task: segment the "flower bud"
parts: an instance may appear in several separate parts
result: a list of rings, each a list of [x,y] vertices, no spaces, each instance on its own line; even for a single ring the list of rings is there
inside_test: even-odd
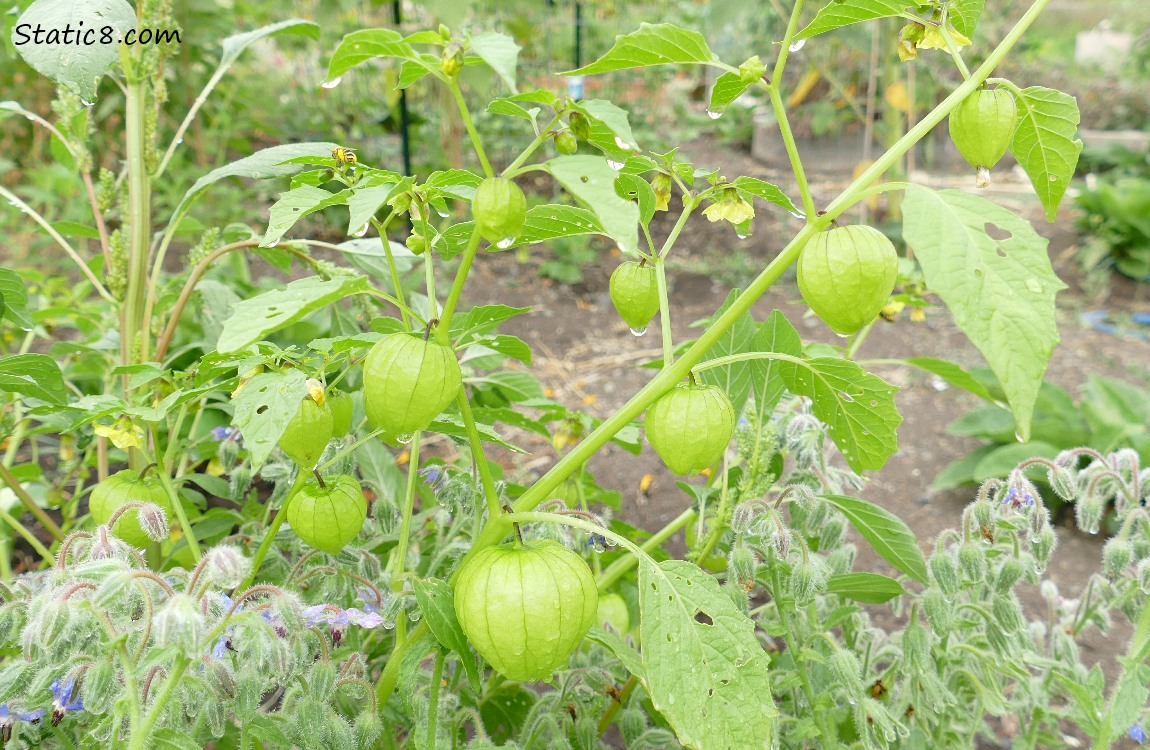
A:
[[[1089,493],[1075,503],[1076,522],[1081,530],[1090,534],[1098,534],[1101,521],[1104,511],[1104,504],[1102,499],[1093,493]]]
[[[169,524],[165,512],[160,506],[147,502],[144,507],[137,509],[138,519],[140,526],[149,539],[155,542],[162,542],[169,539]]]
[[[748,59],[739,66],[739,75],[740,79],[743,83],[752,84],[762,79],[767,71],[766,65],[761,61],[760,57],[756,55]]]
[[[1140,590],[1144,594],[1150,596],[1150,558],[1139,561],[1137,568],[1137,578]]]
[[[562,155],[572,155],[576,153],[578,149],[578,140],[570,130],[565,129],[556,133],[554,137],[554,141],[557,152]]]
[[[168,600],[163,607],[158,610],[153,621],[154,632],[157,642],[163,647],[179,647],[188,658],[197,658],[202,651],[199,642],[204,629],[203,617],[193,600],[187,594],[177,593]]]
[[[1073,502],[1077,496],[1077,488],[1074,476],[1069,469],[1056,464],[1048,473],[1048,482],[1056,495],[1063,500],[1067,502]]]
[[[45,649],[50,649],[66,632],[71,620],[71,613],[68,602],[55,597],[47,602],[39,614],[38,621],[29,624],[28,628],[33,628],[37,636],[38,643]]]
[[[754,587],[755,577],[757,570],[758,561],[754,552],[741,544],[734,547],[729,557],[728,566],[733,578],[738,584],[748,591]]]
[[[580,112],[576,111],[572,111],[569,115],[568,120],[568,124],[571,131],[579,140],[589,140],[591,133],[591,126],[587,117]]]
[[[1145,559],[1150,558],[1150,540],[1141,534],[1132,539],[1132,548],[1134,559],[1139,561]]]
[[[857,548],[853,543],[838,544],[827,556],[827,563],[830,575],[837,575],[849,573],[852,569],[857,553]]]
[[[938,550],[929,560],[929,565],[931,576],[946,596],[952,596],[958,592],[960,585],[958,570],[955,558],[951,553],[945,550]]]
[[[134,579],[132,571],[126,567],[110,573],[104,576],[97,589],[90,597],[91,603],[101,609],[108,610],[119,604],[128,593],[128,589],[133,585]]]
[[[1018,582],[1025,574],[1025,568],[1022,562],[1016,558],[1012,557],[1004,562],[998,573],[995,583],[995,587],[999,593],[1005,593],[1011,591]]]
[[[446,46],[441,58],[441,70],[450,77],[456,77],[464,64],[464,58],[463,47],[461,43],[457,41],[453,41]]]
[[[656,199],[656,209],[662,211],[668,210],[670,201],[672,181],[670,175],[659,171],[652,179],[650,183]]]
[[[238,720],[243,721],[256,715],[264,692],[263,686],[264,680],[257,670],[241,669],[236,678],[235,699],[233,709]]]
[[[575,723],[575,734],[576,742],[575,747],[586,750],[597,749],[601,746],[599,740],[599,733],[596,719],[586,716],[580,716]]]
[[[1133,558],[1133,547],[1127,540],[1120,537],[1112,537],[1105,545],[1103,549],[1103,572],[1111,580],[1115,580],[1120,577],[1125,570],[1130,564]]]
[[[249,466],[246,464],[235,467],[231,472],[229,486],[229,496],[232,501],[242,504],[245,496],[252,482],[252,474]]]
[[[934,633],[942,639],[953,630],[956,620],[956,614],[954,602],[938,588],[933,587],[923,592],[922,599],[924,611]]]
[[[333,663],[328,659],[319,659],[312,668],[308,680],[308,694],[326,701],[330,698],[334,688],[337,672]]]
[[[350,748],[354,746],[355,739],[352,728],[347,721],[338,714],[329,709],[327,721],[324,726],[326,738],[326,747],[339,748]]]
[[[383,731],[382,721],[375,712],[365,708],[355,719],[354,732],[358,748],[373,747]]]
[[[419,256],[424,254],[428,248],[428,243],[426,238],[420,234],[414,232],[405,239],[405,245],[414,255]]]
[[[237,547],[229,545],[220,545],[210,549],[204,556],[204,573],[216,588],[223,589],[233,589],[240,585],[246,578],[251,568],[251,561],[241,553]]]
[[[1013,633],[1022,631],[1025,626],[1025,622],[1019,601],[1013,593],[996,595],[992,601],[991,611],[992,615],[1004,632]]]
[[[850,696],[862,695],[863,691],[861,676],[861,666],[857,657],[852,651],[838,647],[828,660],[828,668],[835,682],[844,688]]]
[[[846,525],[844,519],[837,517],[832,517],[823,525],[820,531],[820,536],[821,542],[820,549],[835,549],[841,542],[846,533]]]
[[[1045,568],[1051,557],[1056,546],[1057,538],[1053,528],[1045,526],[1032,541],[1031,546],[1031,550],[1035,558],[1036,562],[1041,568]]]
[[[218,449],[218,456],[223,467],[226,472],[232,472],[237,463],[240,451],[240,447],[237,441],[233,439],[225,439],[220,442]]]
[[[988,501],[980,500],[973,504],[973,516],[979,527],[979,531],[983,539],[990,541],[994,540],[995,518],[995,510],[993,505]]]
[[[636,708],[625,708],[618,714],[618,725],[626,747],[632,747],[636,741],[647,729],[647,718],[644,712]]]
[[[212,686],[216,694],[231,701],[236,697],[238,687],[235,676],[227,662],[219,659],[210,659],[205,666],[205,673],[207,680]]]
[[[750,606],[749,590],[743,587],[732,580],[730,580],[723,585],[723,589],[737,609],[745,615],[749,614]]]
[[[986,573],[987,563],[984,549],[975,542],[966,542],[961,545],[958,556],[959,567],[966,582],[977,583],[982,581]]]
[[[85,671],[82,686],[84,709],[96,715],[105,713],[112,705],[120,693],[122,687],[116,679],[116,669],[110,657],[104,657],[95,662]]]
[[[818,558],[812,556],[808,559],[799,561],[792,569],[790,581],[792,595],[798,604],[806,603],[817,593],[825,587],[826,581],[826,572]]]
[[[920,670],[926,667],[930,659],[931,640],[930,633],[916,620],[911,619],[903,633],[902,643],[904,655],[908,664],[914,670]]]

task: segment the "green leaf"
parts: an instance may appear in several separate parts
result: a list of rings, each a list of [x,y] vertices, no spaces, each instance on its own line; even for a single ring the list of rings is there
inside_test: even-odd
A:
[[[232,400],[234,410],[233,423],[241,432],[245,446],[249,451],[253,473],[261,466],[276,446],[287,425],[297,412],[303,398],[307,395],[306,376],[302,370],[292,369],[286,372],[262,373],[251,378],[239,391]]]
[[[822,495],[821,498],[838,509],[884,560],[913,579],[925,584],[928,579],[926,564],[913,532],[898,516],[874,504],[861,499],[840,495]]]
[[[222,55],[215,73],[216,77],[229,68],[246,48],[260,40],[272,36],[284,34],[296,34],[305,35],[314,39],[319,39],[320,26],[312,21],[301,19],[290,19],[284,21],[273,23],[251,31],[233,35],[225,38],[221,43]]]
[[[240,302],[234,306],[231,317],[225,322],[217,346],[219,353],[230,353],[244,348],[269,333],[287,326],[328,305],[349,295],[364,292],[369,287],[365,276],[343,276],[324,281],[318,277],[309,277],[291,282],[283,290],[274,290]]]
[[[849,0],[845,2],[838,0],[833,0],[817,12],[814,20],[794,37],[796,41],[812,37],[852,24],[880,18],[895,16],[915,18],[906,11],[914,5],[913,0]]]
[[[904,207],[904,235],[922,269],[929,287],[945,301],[959,327],[982,353],[1001,384],[1016,419],[1023,440],[1028,439],[1035,400],[1053,349],[1059,339],[1055,318],[1055,294],[1066,287],[1054,274],[1046,248],[1047,242],[1029,224],[1002,207],[971,194],[955,190],[935,191],[912,185],[907,189]],[[987,234],[988,228],[1010,235],[1005,239],[993,239]]]
[[[964,456],[951,462],[932,480],[931,489],[941,491],[975,483],[974,472],[979,462],[987,455],[997,448],[992,445],[988,445],[976,449]]]
[[[627,112],[609,101],[592,99],[574,103],[572,107],[586,115],[592,122],[592,135],[590,140],[594,145],[598,145],[610,153],[629,152],[639,148],[629,123],[629,116]],[[600,123],[609,132],[596,139],[595,123]]]
[[[615,183],[618,173],[608,165],[606,160],[600,157],[575,155],[554,158],[543,165],[568,192],[591,209],[606,234],[616,242],[623,253],[634,252],[638,247],[638,232],[639,210],[637,204],[620,197],[615,189]]]
[[[469,344],[473,346],[482,346],[506,356],[521,361],[530,366],[532,359],[532,354],[530,346],[520,338],[504,334],[482,338]]]
[[[269,225],[260,245],[265,248],[277,244],[286,232],[297,222],[305,216],[333,205],[345,204],[351,194],[351,190],[343,190],[336,194],[315,186],[305,185],[283,193],[280,198],[269,210]]]
[[[0,300],[4,304],[0,314],[0,318],[9,320],[16,324],[21,330],[30,331],[33,327],[33,322],[27,311],[28,294],[26,285],[17,273],[8,269],[0,268]]]
[[[480,334],[494,331],[501,322],[531,311],[529,307],[512,307],[499,304],[493,305],[483,305],[472,308],[465,313],[452,318],[451,332],[453,336],[465,333],[475,333]]]
[[[446,582],[433,578],[424,579],[414,578],[412,582],[417,602],[432,633],[441,645],[457,653],[475,692],[481,695],[481,686],[478,666],[455,614],[453,589]]]
[[[898,389],[865,370],[853,361],[827,357],[800,361],[792,357],[780,358],[778,372],[790,392],[811,398],[813,414],[828,425],[829,435],[854,471],[881,468],[898,449],[896,431],[902,419],[895,406],[894,395]]]
[[[590,210],[579,207],[560,204],[547,204],[533,207],[527,211],[524,226],[515,242],[506,248],[500,248],[495,245],[488,246],[488,252],[497,252],[565,237],[605,233],[599,219]],[[446,260],[464,251],[474,225],[471,221],[455,224],[440,236],[434,245]]]
[[[778,712],[771,694],[769,659],[755,635],[755,624],[737,609],[715,579],[693,564],[674,559],[657,564],[644,554],[639,562],[639,593],[642,651],[647,690],[656,709],[669,721],[682,745],[699,750],[772,747],[774,741]]]
[[[736,415],[741,413],[749,395],[752,385],[752,378],[755,373],[754,359],[702,370],[698,375],[704,383],[717,386],[723,390],[730,399]],[[749,311],[739,317],[735,322],[715,343],[704,356],[703,362],[734,354],[740,354],[751,350],[757,330],[753,319]],[[712,316],[712,321],[722,315],[739,297],[740,291],[736,289],[731,291],[724,303]]]
[[[375,185],[358,187],[347,200],[349,211],[348,234],[354,234],[367,225],[369,221],[384,204],[389,197],[395,182],[385,182]]]
[[[800,336],[780,310],[772,311],[766,320],[759,325],[752,346],[752,351],[774,352],[796,357],[802,356],[802,342]],[[779,372],[781,361],[773,358],[764,358],[753,361],[752,385],[755,393],[755,406],[758,413],[758,422],[763,425],[787,389]]]
[[[721,114],[728,106],[742,95],[751,84],[743,81],[738,73],[725,72],[717,78],[713,86],[708,111],[714,114]]]
[[[345,35],[335,50],[329,63],[326,80],[329,86],[351,69],[371,59],[378,57],[392,57],[408,60],[419,60],[418,56],[412,47],[403,40],[403,35],[391,29],[377,28],[360,30]]]
[[[982,14],[985,6],[985,0],[950,0],[948,11],[948,17],[955,30],[969,39],[974,39],[978,21]]]
[[[483,693],[483,700],[479,705],[479,710],[486,732],[490,735],[493,742],[502,743],[516,736],[523,725],[536,701],[536,695],[519,683],[509,681]]]
[[[12,33],[11,40],[18,54],[35,70],[74,93],[87,103],[95,102],[100,79],[108,69],[119,60],[120,42],[127,31],[135,29],[137,20],[134,6],[124,0],[38,0],[30,5],[16,21]],[[41,43],[35,44],[23,28],[45,30]],[[110,27],[115,43],[100,43],[103,27]],[[66,44],[63,35],[66,28],[74,31]],[[80,45],[72,37],[85,29]]]
[[[148,738],[148,746],[156,750],[200,750],[201,744],[186,733],[168,728],[161,728],[152,733]]]
[[[905,360],[908,364],[936,375],[952,386],[958,387],[991,403],[998,403],[997,399],[988,391],[984,385],[972,376],[959,365],[947,360],[931,357],[918,357]]]
[[[791,199],[776,186],[759,179],[744,176],[740,176],[732,183],[739,191],[742,197],[749,200],[751,196],[757,197],[783,208],[793,215],[801,215],[801,210],[795,205]]]
[[[517,93],[516,78],[516,71],[517,59],[520,48],[511,37],[494,31],[489,31],[470,38],[470,51],[479,56],[506,84],[513,93]]]
[[[329,158],[332,151],[338,144],[327,142],[308,142],[296,144],[288,144],[270,147],[216,169],[197,179],[185,194],[172,216],[181,216],[191,202],[206,188],[222,179],[229,177],[240,177],[259,179],[293,175],[303,170],[304,165],[295,162],[287,163],[289,160],[304,157]]]
[[[826,589],[827,593],[836,594],[862,603],[875,604],[883,603],[893,598],[907,593],[898,581],[884,575],[865,573],[849,573],[832,575],[828,580]]]
[[[386,253],[379,238],[350,239],[338,245],[340,253],[355,267],[376,278],[390,281],[390,269],[388,265]],[[409,270],[414,264],[416,256],[404,245],[396,241],[388,240],[390,250],[397,269],[401,273]]]
[[[569,71],[564,75],[590,75],[631,68],[665,64],[694,63],[710,63],[718,60],[708,47],[702,34],[677,27],[672,24],[657,24],[641,23],[638,31],[616,37],[615,43],[607,53],[594,62],[577,70]]]
[[[1146,705],[1147,699],[1150,695],[1150,686],[1146,683],[1150,677],[1138,658],[1120,657],[1124,666],[1113,692],[1109,713],[1110,723],[1110,735],[1115,738],[1123,736],[1138,720]]]
[[[1039,440],[1026,443],[1011,443],[995,447],[980,459],[973,469],[972,478],[977,483],[993,477],[1005,477],[1023,461],[1030,458],[1037,457],[1052,459],[1058,455],[1061,449]],[[1039,476],[1044,476],[1046,472],[1042,470]]]
[[[67,392],[59,366],[54,358],[41,354],[19,354],[0,358],[0,391],[20,394],[58,405],[66,403]]]
[[[1075,98],[1057,90],[1034,86],[1024,89],[1018,99],[1019,119],[1011,147],[1012,154],[1027,173],[1046,212],[1047,221],[1054,222],[1058,207],[1074,174],[1083,145],[1081,140],[1075,139],[1080,116]]]
[[[641,655],[631,646],[626,643],[621,636],[614,632],[608,631],[597,625],[593,625],[586,635],[587,639],[597,643],[610,651],[628,671],[638,679],[642,681],[645,672]]]

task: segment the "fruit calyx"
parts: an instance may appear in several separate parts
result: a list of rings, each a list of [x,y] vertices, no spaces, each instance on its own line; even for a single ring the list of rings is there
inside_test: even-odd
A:
[[[816,234],[807,242],[798,261],[797,272],[799,289],[808,306],[839,335],[851,335],[876,318],[891,295],[898,275],[898,255],[891,241],[879,231],[866,225],[850,225],[831,229]]]

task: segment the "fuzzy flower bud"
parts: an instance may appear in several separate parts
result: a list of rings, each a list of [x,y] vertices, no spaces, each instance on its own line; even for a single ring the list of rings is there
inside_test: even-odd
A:
[[[1137,568],[1137,578],[1139,587],[1142,593],[1150,596],[1150,558],[1139,561]]]
[[[747,547],[740,544],[733,548],[729,557],[728,566],[734,581],[748,591],[754,587],[755,575],[757,571],[758,560],[754,552]]]
[[[382,721],[375,712],[368,710],[362,710],[356,718],[354,726],[354,733],[358,747],[373,747],[383,731]]]
[[[122,688],[121,684],[116,680],[116,669],[110,658],[104,657],[92,664],[84,673],[83,684],[84,703],[86,710],[98,715],[103,713],[112,705]]]
[[[210,549],[204,556],[204,573],[217,588],[224,589],[234,589],[246,578],[251,568],[251,561],[236,547],[228,545],[220,545]]]
[[[828,668],[835,682],[844,688],[850,696],[860,696],[863,692],[863,686],[861,676],[861,666],[856,655],[851,650],[839,648],[828,658]]]
[[[952,596],[959,590],[960,584],[958,569],[955,558],[951,553],[945,550],[938,550],[929,560],[930,574],[945,595]]]
[[[907,663],[914,669],[924,669],[929,662],[930,658],[931,640],[930,633],[916,620],[911,619],[903,633],[902,643],[904,653]]]
[[[49,649],[63,636],[67,629],[71,619],[68,602],[58,598],[52,598],[43,608],[39,614],[38,622],[28,625],[34,628],[38,635],[37,639],[42,648]]]
[[[959,567],[965,580],[972,583],[982,582],[987,569],[987,562],[984,550],[981,546],[973,542],[966,542],[959,549],[958,557]]]
[[[175,646],[183,650],[184,654],[190,658],[199,657],[201,650],[199,641],[204,629],[204,619],[194,601],[187,594],[177,593],[156,613],[154,620],[154,631],[157,642],[163,647]]]
[[[826,586],[826,572],[819,558],[813,556],[795,564],[792,570],[790,581],[791,592],[797,603],[805,603]]]
[[[1079,499],[1075,505],[1076,522],[1080,529],[1090,534],[1098,534],[1102,517],[1105,510],[1103,500],[1095,494],[1091,493]]]
[[[1067,502],[1073,502],[1077,495],[1077,487],[1074,476],[1069,469],[1056,464],[1048,473],[1048,482],[1056,495],[1063,500]]]
[[[753,56],[742,63],[739,67],[739,73],[740,79],[743,83],[752,84],[763,78],[767,71],[766,65],[761,60],[759,56]]]
[[[991,614],[1005,633],[1016,633],[1024,629],[1025,623],[1019,600],[1012,594],[1002,594],[994,597],[991,608]]]
[[[1050,527],[1046,526],[1037,535],[1031,545],[1031,550],[1038,565],[1044,568],[1048,563],[1056,546],[1057,538],[1054,530]]]
[[[1125,570],[1130,564],[1133,558],[1133,549],[1131,544],[1125,539],[1116,536],[1107,541],[1103,549],[1103,572],[1112,581],[1120,577]]]
[[[144,507],[137,509],[137,515],[140,526],[149,539],[156,542],[162,542],[168,540],[170,531],[168,520],[164,511],[160,506],[148,502]]]
[[[1025,573],[1025,568],[1022,562],[1016,558],[1012,557],[1005,561],[999,571],[995,584],[997,591],[1004,594],[1012,590]]]
[[[954,604],[950,598],[938,588],[931,587],[922,596],[922,602],[926,616],[934,632],[940,637],[944,637],[953,630],[956,619],[956,614]]]
[[[827,556],[827,564],[831,575],[837,575],[849,573],[851,570],[857,554],[857,547],[853,544],[848,543],[837,545]]]
[[[559,154],[566,155],[572,155],[576,153],[578,149],[578,141],[574,134],[568,129],[564,129],[555,134],[554,139],[556,150]]]
[[[308,682],[308,690],[309,694],[325,700],[329,699],[333,693],[337,674],[336,668],[329,659],[319,659],[311,669]]]
[[[647,729],[647,718],[643,711],[636,708],[625,708],[618,714],[618,725],[626,746],[631,747],[636,741]]]

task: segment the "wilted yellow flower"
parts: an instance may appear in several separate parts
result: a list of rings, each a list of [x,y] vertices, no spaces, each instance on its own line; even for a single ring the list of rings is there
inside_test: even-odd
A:
[[[752,205],[743,199],[735,189],[724,190],[722,197],[713,203],[703,211],[703,215],[711,222],[716,222],[720,220],[725,220],[735,225],[741,224],[754,217],[755,213]]]
[[[921,49],[949,49],[940,26],[928,25],[924,29],[923,39],[917,43],[917,47]],[[948,25],[948,32],[957,49],[971,44],[971,40],[966,37],[951,26]]]
[[[94,431],[98,436],[109,438],[114,446],[122,450],[127,450],[131,448],[139,448],[143,447],[144,430],[125,418],[112,425],[95,424]]]
[[[664,173],[658,173],[652,180],[651,184],[656,200],[656,210],[664,211],[669,210],[669,203],[671,195],[671,180],[670,176]]]

